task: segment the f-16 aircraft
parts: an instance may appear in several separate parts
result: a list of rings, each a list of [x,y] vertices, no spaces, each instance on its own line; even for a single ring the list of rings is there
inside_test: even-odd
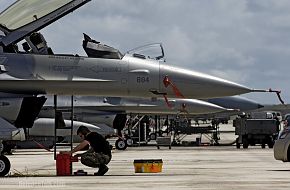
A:
[[[135,114],[158,115],[176,115],[183,114],[189,118],[194,118],[205,117],[209,119],[215,119],[240,113],[242,111],[255,110],[262,107],[262,105],[248,99],[239,96],[231,97],[214,98],[206,100],[209,102],[215,102],[217,105],[198,100],[190,99],[169,99],[168,103],[164,99],[159,99],[131,98],[109,97],[75,97],[74,102],[75,107],[74,112],[76,120],[93,124],[98,126],[101,122],[115,129],[120,132],[125,127],[127,115]],[[53,117],[53,103],[51,97],[47,96],[48,100],[41,111],[38,117]],[[70,97],[59,97],[59,106],[61,110],[69,107]],[[119,138],[116,143],[116,147],[119,147],[118,142],[120,142],[120,147],[124,145],[123,141],[127,139]],[[68,119],[70,115],[63,117]]]
[[[105,136],[115,134],[113,128],[120,132],[125,127],[128,116],[133,114],[160,115],[172,115],[185,114],[186,117],[191,118],[223,119],[238,113],[238,111],[255,110],[263,106],[253,101],[240,97],[227,97],[210,99],[206,101],[218,103],[220,105],[229,107],[234,109],[227,109],[204,101],[194,100],[170,99],[167,103],[162,99],[156,99],[156,100],[141,98],[100,97],[84,96],[76,96],[74,99],[74,119],[73,128],[75,132],[79,125],[84,125]],[[15,139],[8,144],[16,144],[20,147],[25,147],[34,145],[39,147],[38,143],[35,145],[35,140],[39,141],[48,147],[53,145],[54,137],[54,109],[53,96],[46,96],[47,100],[33,126],[29,131],[29,142],[23,142],[13,141],[18,140],[25,139],[24,130],[18,129],[12,125],[18,118],[24,98],[20,97],[0,98],[1,109],[0,110],[0,117],[6,120],[1,121],[1,125],[0,132],[4,130],[6,135]],[[70,107],[71,97],[65,96],[61,96],[58,101],[59,103],[59,109],[66,110]],[[58,142],[70,142],[70,131],[62,128],[62,132],[57,135]],[[116,148],[121,150],[126,149],[126,142],[132,142],[125,138],[118,138],[115,144]],[[63,116],[67,127],[71,126],[69,120],[72,115],[64,113]],[[166,104],[170,102],[170,107]],[[10,129],[10,135],[8,132]],[[9,126],[8,128],[4,126]]]
[[[27,116],[27,112],[35,116],[44,102],[44,99],[36,96],[40,94],[65,95],[90,95],[144,97],[165,97],[198,98],[206,98],[228,96],[246,93],[254,91],[254,90],[230,81],[193,71],[183,69],[166,65],[163,60],[164,54],[162,46],[160,46],[161,52],[159,56],[152,57],[142,54],[140,49],[123,54],[117,50],[93,40],[85,34],[83,46],[88,55],[87,57],[75,55],[65,55],[55,54],[51,48],[49,48],[45,39],[38,31],[64,16],[89,2],[91,0],[65,0],[35,1],[19,0],[3,11],[0,15],[0,29],[3,33],[0,37],[0,92],[14,94],[33,95],[33,98],[27,99],[27,104],[23,107]],[[22,45],[24,51],[19,51],[18,42],[25,41]],[[7,160],[1,156],[0,163],[5,166]],[[6,169],[0,170],[0,175],[6,174]]]
[[[251,89],[241,85],[215,77],[197,72],[169,66],[162,61],[164,54],[156,57],[147,58],[148,56],[140,54],[140,49],[128,53],[124,55],[117,50],[108,46],[100,44],[86,35],[83,46],[89,57],[82,57],[75,55],[62,55],[54,54],[47,44],[44,38],[41,34],[36,32],[51,23],[68,13],[90,1],[87,0],[61,1],[53,0],[48,2],[38,1],[23,1],[19,0],[0,14],[0,28],[6,35],[0,37],[1,51],[0,56],[1,76],[0,91],[5,92],[38,95],[38,94],[87,95],[119,96],[158,97],[165,95],[169,97],[176,97],[177,94],[187,98],[205,98],[226,96],[251,92]],[[26,52],[18,52],[16,43],[24,39],[27,41],[22,45]],[[20,12],[24,14],[14,14]],[[99,49],[92,49],[95,47]]]
[[[207,116],[208,119],[212,119],[227,115],[231,115],[250,110],[255,110],[263,107],[261,104],[246,98],[238,96],[230,97],[214,98],[206,100],[208,102],[192,99],[174,99],[172,98],[167,101],[163,99],[133,98],[107,97],[77,96],[74,99],[74,109],[75,119],[79,121],[96,124],[103,123],[115,129],[120,130],[124,128],[126,119],[123,118],[127,115],[132,114],[161,115],[176,115],[183,114],[189,117]],[[40,112],[39,117],[54,117],[53,100],[51,96],[46,96],[48,99]],[[59,99],[59,108],[64,109],[68,108],[72,97],[62,96]],[[68,119],[70,116],[69,114],[64,118]]]
[[[194,99],[182,99],[170,98],[166,101],[161,98],[155,99],[157,98],[148,99],[150,98],[136,98],[114,97],[107,97],[85,96],[74,96],[74,112],[77,113],[81,111],[84,112],[89,111],[87,112],[99,111],[108,112],[112,111],[116,113],[124,113],[157,114],[174,114],[185,113],[193,115],[200,114],[210,113],[214,113],[229,110],[225,108],[205,101]],[[43,107],[42,111],[40,113],[40,117],[44,111],[45,112],[52,111],[49,113],[53,114],[54,110],[53,109],[54,104],[52,96],[46,96],[47,100]],[[60,109],[69,107],[71,99],[71,97],[65,96],[60,96],[58,99],[58,106]]]
[[[74,102],[74,120],[91,124],[99,125],[104,124],[111,126],[110,134],[112,134],[113,128],[120,131],[124,128],[126,120],[126,114],[164,114],[168,115],[185,114],[195,115],[200,114],[213,113],[228,110],[222,107],[203,101],[191,99],[169,99],[167,103],[164,99],[160,99],[130,98],[108,97],[78,96],[75,96],[73,100]],[[0,132],[5,131],[6,139],[13,137],[13,139],[19,139],[19,135],[23,135],[23,130],[15,127],[21,128],[22,122],[18,120],[23,116],[22,106],[28,97],[7,97],[2,93],[3,97],[0,96],[0,117],[2,118]],[[37,129],[29,130],[29,136],[36,134],[43,137],[47,136],[51,137],[54,131],[54,120],[50,119],[55,117],[54,100],[53,96],[46,96],[47,100],[37,118],[44,118],[41,120],[37,120]],[[60,96],[58,100],[58,108],[62,110],[68,110],[70,107],[71,97],[65,96]],[[41,124],[48,126],[50,125],[50,129],[39,131],[37,134]],[[104,135],[108,135],[106,129],[102,130],[103,126],[101,128],[98,132]],[[70,119],[71,115],[67,113],[63,113],[63,119]],[[47,134],[44,134],[44,131],[51,131]],[[12,136],[17,132],[18,132],[18,136]],[[26,128],[27,124],[22,127]]]
[[[94,124],[95,126],[101,128],[97,131],[103,135],[114,134],[113,128],[120,132],[125,127],[127,119],[127,115],[143,114],[150,115],[174,115],[185,114],[186,117],[199,117],[208,116],[209,119],[213,118],[217,118],[220,112],[229,115],[237,113],[236,111],[254,110],[262,106],[255,102],[241,97],[227,97],[210,99],[207,101],[212,101],[224,106],[236,108],[234,109],[228,109],[203,101],[191,99],[169,99],[168,102],[162,99],[129,98],[111,97],[76,96],[73,98],[74,104],[74,121],[85,122],[82,124]],[[46,96],[47,100],[39,114],[37,122],[29,132],[29,136],[46,137],[53,137],[54,131],[54,120],[50,119],[55,115],[53,96]],[[23,99],[19,97],[13,98],[0,98],[0,103],[3,105],[0,110],[0,116],[6,120],[2,123],[7,125],[12,124],[17,120]],[[59,109],[66,110],[70,107],[71,97],[65,96],[61,96],[58,101]],[[127,140],[123,138],[116,140],[122,144],[116,143],[116,148],[122,149],[122,147]],[[70,113],[63,113],[63,118],[69,120],[71,116]],[[44,130],[40,129],[40,125],[45,125],[48,129]],[[15,127],[11,129],[11,137],[13,132],[18,130]],[[68,139],[61,135],[60,139]],[[69,136],[70,132],[68,130],[66,136]],[[214,117],[212,113],[216,113]],[[50,131],[44,133],[43,131]],[[4,128],[2,130],[8,130]]]

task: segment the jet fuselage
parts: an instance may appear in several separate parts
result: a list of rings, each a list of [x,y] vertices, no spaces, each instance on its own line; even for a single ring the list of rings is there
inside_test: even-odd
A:
[[[207,98],[233,95],[247,93],[251,91],[250,89],[241,85],[215,77],[200,73],[175,67],[167,66],[163,62],[155,60],[137,58],[126,54],[121,60],[117,59],[108,59],[61,55],[44,55],[1,53],[0,58],[1,71],[0,78],[0,91],[12,93],[31,94],[86,95],[110,96],[149,97],[159,97],[163,95],[170,97],[177,97],[176,88],[184,98]],[[166,85],[164,81],[165,77],[168,80]]]

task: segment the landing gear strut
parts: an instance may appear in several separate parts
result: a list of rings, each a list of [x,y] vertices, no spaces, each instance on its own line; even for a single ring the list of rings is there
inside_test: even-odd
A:
[[[4,149],[4,145],[2,141],[0,141],[0,153],[1,155]]]

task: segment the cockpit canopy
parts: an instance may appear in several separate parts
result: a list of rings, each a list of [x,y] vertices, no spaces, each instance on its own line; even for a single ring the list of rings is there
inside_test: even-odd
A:
[[[32,33],[37,32],[43,28],[54,22],[64,16],[80,7],[91,0],[49,0],[45,1],[35,0],[18,0],[1,13],[0,14],[0,30],[6,35],[0,37],[0,44],[7,47],[7,46],[15,44],[23,40],[26,36],[30,36]]]
[[[133,57],[137,57],[143,59],[150,59],[159,60],[163,59],[164,61],[164,51],[163,47],[161,43],[151,43],[153,44],[149,44],[138,47],[128,51],[127,52],[126,54],[129,54],[133,56]]]
[[[9,30],[13,30],[17,29],[38,19],[52,12],[68,3],[72,1],[73,0],[60,0],[62,1],[56,0],[42,1],[28,0],[22,1],[24,0],[20,1],[17,1],[10,6],[6,9],[0,14],[0,24]]]
[[[105,44],[101,44],[101,43],[95,40],[90,38],[87,34],[84,34],[83,47],[85,52],[87,53],[88,57],[100,58],[113,59],[122,59],[124,56],[119,50]],[[127,51],[126,55],[127,55],[142,59],[150,59],[159,60],[164,58],[164,51],[161,43],[154,43],[138,47],[131,50]]]

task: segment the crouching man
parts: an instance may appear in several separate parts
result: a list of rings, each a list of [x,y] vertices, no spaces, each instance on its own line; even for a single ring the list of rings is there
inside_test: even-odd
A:
[[[94,173],[94,175],[101,176],[105,174],[109,169],[107,166],[111,159],[111,149],[108,141],[101,135],[96,132],[91,132],[88,128],[84,126],[80,126],[77,131],[77,134],[83,141],[71,151],[65,152],[60,152],[63,153],[68,154],[72,154],[77,152],[83,149],[87,146],[90,145],[90,149],[84,153],[82,154],[77,154],[73,157],[81,157],[81,163],[89,167],[98,168],[100,169],[98,171]]]

